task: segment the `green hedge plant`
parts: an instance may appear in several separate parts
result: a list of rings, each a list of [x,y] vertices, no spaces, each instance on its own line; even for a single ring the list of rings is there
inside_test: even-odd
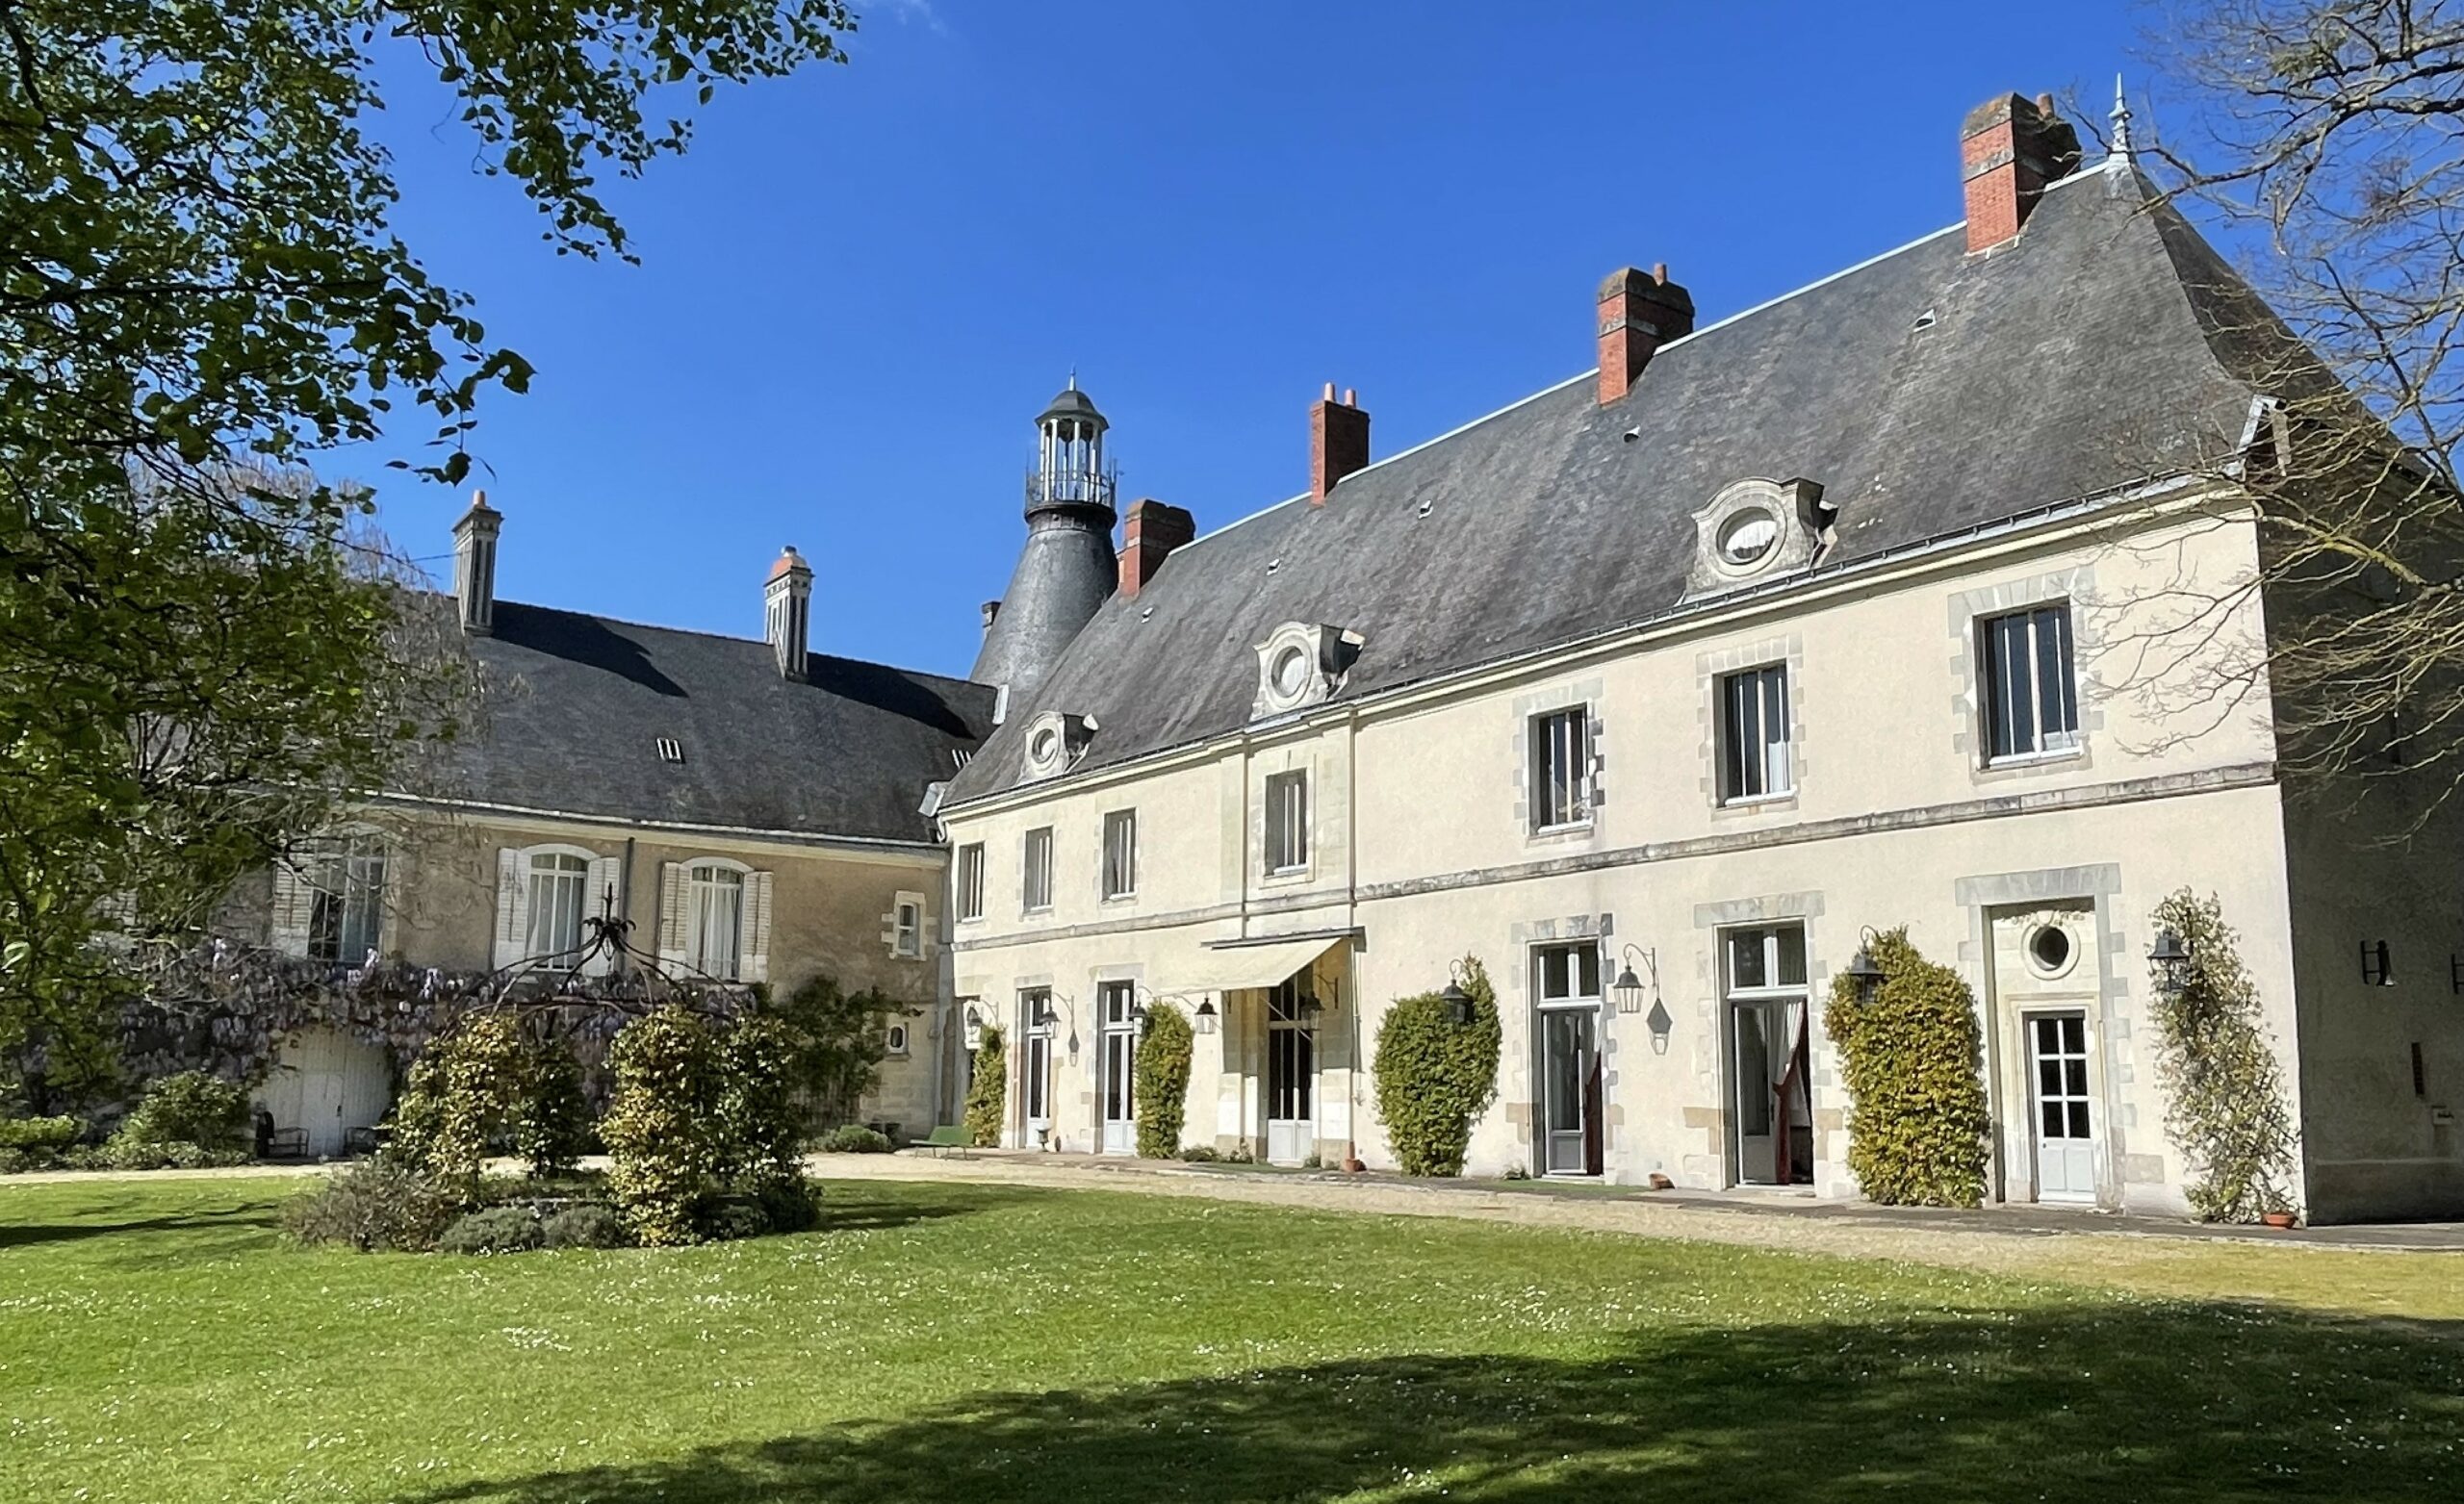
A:
[[[1929,961],[1910,943],[1904,927],[1876,937],[1868,948],[1884,977],[1871,1001],[1859,1000],[1853,978],[1835,978],[1825,1016],[1825,1029],[1836,1048],[1849,1099],[1849,1164],[1867,1199],[1886,1204],[1969,1207],[1980,1206],[1986,1183],[1990,1124],[1982,1072],[1982,1034],[1974,994],[1954,969]]]
[[[820,1152],[837,1154],[848,1153],[868,1154],[892,1152],[895,1146],[885,1134],[861,1124],[844,1124],[824,1134],[817,1146]]]
[[[248,1158],[249,1095],[245,1087],[200,1070],[157,1079],[147,1089],[143,1098],[102,1147],[99,1158],[114,1169],[184,1168],[241,1163]]]
[[[293,1237],[304,1243],[341,1243],[360,1251],[424,1251],[435,1247],[438,1238],[456,1218],[460,1205],[453,1194],[399,1160],[379,1159],[358,1162],[324,1179],[321,1185],[289,1203],[284,1210],[285,1226]]]
[[[1006,1112],[1006,1053],[1003,1035],[997,1025],[984,1026],[975,1058],[973,1076],[965,1106],[964,1120],[972,1143],[979,1147],[997,1147]]]
[[[2151,971],[2149,1014],[2154,1027],[2154,1060],[2169,1088],[2168,1130],[2194,1177],[2186,1189],[2192,1209],[2202,1220],[2249,1222],[2270,1211],[2292,1210],[2284,1188],[2292,1171],[2296,1134],[2279,1058],[2264,1027],[2258,991],[2238,956],[2236,931],[2222,921],[2220,903],[2183,888],[2162,900],[2152,915],[2156,928],[2176,932],[2190,956],[2179,989],[2168,988],[2165,978]]]
[[[1460,1176],[1472,1128],[1495,1099],[1502,1042],[1502,1028],[1494,989],[1480,960],[1467,956],[1463,987],[1473,998],[1474,1017],[1468,1025],[1454,1022],[1444,1000],[1435,991],[1396,1000],[1378,1028],[1373,1063],[1377,1103],[1389,1141],[1405,1174],[1420,1176]]]
[[[634,1239],[648,1246],[680,1245],[698,1239],[697,1211],[713,1187],[720,1158],[715,1125],[719,1111],[718,1055],[707,1028],[688,1010],[671,1006],[627,1025],[609,1045],[607,1062],[613,1084],[601,1134],[612,1159],[607,1179],[619,1211]]]
[[[1191,1075],[1194,1035],[1189,1018],[1174,1006],[1159,1003],[1149,1009],[1133,1065],[1138,1155],[1148,1159],[1171,1159],[1179,1152],[1187,1117],[1187,1093]]]

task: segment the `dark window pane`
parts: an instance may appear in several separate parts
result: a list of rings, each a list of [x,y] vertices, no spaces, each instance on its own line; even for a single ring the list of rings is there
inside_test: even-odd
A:
[[[2087,1067],[2084,1058],[2073,1057],[2067,1060],[2066,1070],[2066,1085],[2067,1093],[2074,1096],[2084,1096],[2087,1091]]]
[[[2065,1113],[2061,1103],[2048,1102],[2041,1105],[2042,1132],[2045,1137],[2064,1137]]]
[[[2073,1101],[2068,1108],[2069,1136],[2075,1139],[2086,1139],[2092,1136],[2090,1122],[2090,1107],[2085,1101]]]

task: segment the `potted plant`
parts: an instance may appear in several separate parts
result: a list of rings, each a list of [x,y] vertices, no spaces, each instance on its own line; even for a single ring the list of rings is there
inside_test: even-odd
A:
[[[2272,1182],[2263,1183],[2260,1189],[2261,1222],[2268,1227],[2280,1230],[2288,1230],[2297,1226],[2297,1216],[2287,1198]]]

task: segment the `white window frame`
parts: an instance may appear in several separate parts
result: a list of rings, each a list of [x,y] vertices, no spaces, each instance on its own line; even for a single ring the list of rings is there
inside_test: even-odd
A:
[[[1537,713],[1528,718],[1529,818],[1534,834],[1584,828],[1592,823],[1594,806],[1590,706],[1587,702]]]
[[[1722,806],[1732,806],[1784,799],[1793,796],[1792,688],[1787,663],[1775,661],[1722,675],[1718,681],[1717,779]]]
[[[1293,769],[1267,775],[1263,799],[1265,825],[1262,834],[1262,863],[1267,877],[1287,877],[1308,873],[1311,861],[1309,778],[1307,769]]]
[[[577,846],[545,846],[528,848],[522,854],[526,902],[523,945],[536,971],[563,973],[576,969],[579,959],[577,954],[586,938],[586,923],[590,915],[590,878],[598,854]],[[552,931],[565,927],[552,924],[548,906],[541,902],[544,892],[554,893],[569,887],[574,891],[570,937],[565,944],[552,943],[563,937]],[[543,868],[543,863],[578,862],[578,871],[563,867]]]
[[[1049,912],[1053,902],[1053,858],[1056,839],[1054,827],[1048,825],[1028,829],[1023,835],[1021,845],[1021,904],[1024,913],[1035,914]]]
[[[371,951],[382,955],[390,847],[381,831],[346,828],[322,838],[311,850],[300,879],[309,887],[306,954],[311,958],[346,967],[362,964]],[[329,930],[333,937],[330,947],[320,942]]]
[[[984,842],[978,841],[960,846],[956,854],[954,881],[954,901],[957,919],[962,922],[983,919],[985,906],[986,846]]]
[[[1100,859],[1099,891],[1101,899],[1108,901],[1133,898],[1137,895],[1138,870],[1137,835],[1139,826],[1135,807],[1106,812],[1103,818],[1103,836]]]
[[[2071,600],[2061,598],[1978,618],[1974,627],[1980,747],[1985,767],[2019,765],[2077,756],[2083,750],[2076,659],[2076,638]],[[2068,724],[2058,731],[2045,728],[2046,689],[2041,673],[2046,630],[2052,630],[2060,676],[2054,711]],[[2026,644],[2018,662],[2024,669],[2025,684],[2015,682],[2010,655],[2003,650],[2009,636],[2004,625],[2014,623],[2024,624],[2017,634]],[[2025,746],[2019,743],[2017,722],[2021,697],[2025,698],[2029,730]]]
[[[891,952],[896,958],[920,958],[922,954],[923,904],[918,896],[902,895],[893,900]]]
[[[686,864],[684,887],[686,963],[701,974],[725,981],[742,981],[747,957],[747,920],[752,897],[750,869],[740,863],[717,858],[698,858]],[[714,948],[710,909],[732,886],[733,894],[734,922],[722,949]]]
[[[887,1056],[899,1058],[908,1057],[911,1049],[910,1025],[903,1021],[893,1021],[886,1026],[885,1039],[885,1051]]]

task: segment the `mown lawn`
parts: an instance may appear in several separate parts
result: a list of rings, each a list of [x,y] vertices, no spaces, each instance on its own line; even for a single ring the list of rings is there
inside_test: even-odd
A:
[[[2464,1324],[2435,1317],[2407,1327],[2278,1308],[2207,1304],[1934,1269],[1422,1219],[1341,1216],[1131,1195],[937,1185],[834,1185],[832,1226],[815,1235],[670,1253],[556,1253],[484,1261],[293,1250],[274,1236],[275,1206],[297,1183],[219,1180],[0,1187],[0,1500],[522,1500],[572,1504],[1358,1499],[1825,1501],[1885,1499],[2453,1499],[2464,1485]]]

